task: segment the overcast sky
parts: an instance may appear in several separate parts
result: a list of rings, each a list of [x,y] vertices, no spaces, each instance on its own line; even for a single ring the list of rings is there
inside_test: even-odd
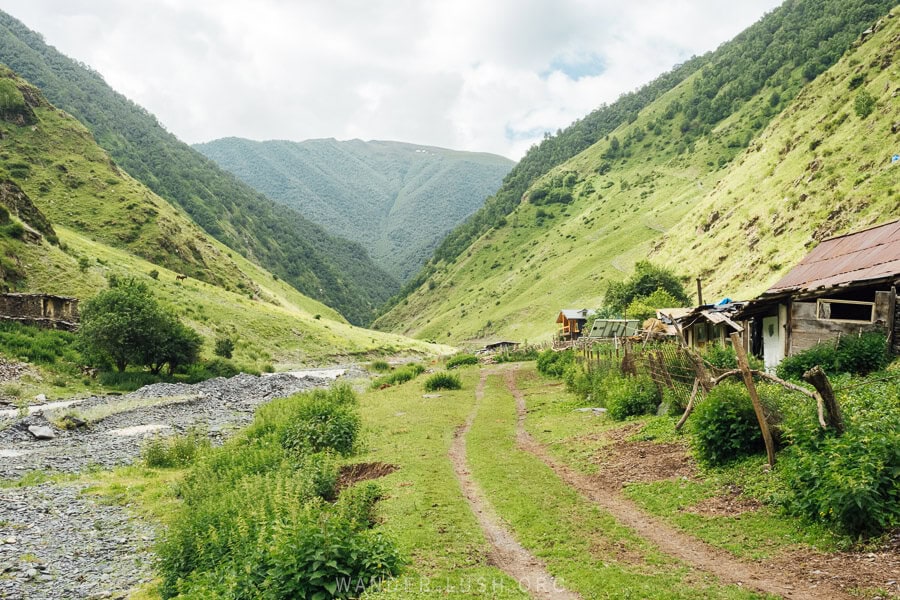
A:
[[[517,159],[547,131],[555,131],[692,56],[716,48],[780,4],[778,0],[255,0],[0,0],[0,7],[43,35],[50,45],[99,71],[111,86],[155,114],[168,129],[190,144],[227,136],[299,140],[324,137],[396,140],[468,150],[493,152]]]

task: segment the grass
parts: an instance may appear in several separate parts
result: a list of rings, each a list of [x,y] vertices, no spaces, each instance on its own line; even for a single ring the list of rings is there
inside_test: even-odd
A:
[[[880,54],[891,48],[900,26],[895,19],[810,85],[744,149],[730,148],[730,139],[752,131],[751,124],[773,90],[768,87],[681,155],[674,150],[681,137],[673,128],[660,136],[647,133],[630,157],[615,159],[608,175],[597,173],[610,142],[602,140],[535,182],[533,190],[568,172],[578,176],[572,205],[535,206],[524,200],[502,225],[490,230],[450,264],[440,264],[428,281],[375,323],[381,328],[425,339],[455,342],[483,339],[547,340],[555,329],[554,316],[560,308],[600,307],[607,282],[627,277],[635,261],[646,258],[676,267],[683,276],[702,277],[707,298],[749,298],[765,289],[808,252],[810,238],[865,227],[900,213],[896,168],[888,163],[897,143],[891,129],[895,116],[891,68],[880,69]],[[646,108],[634,122],[623,125],[609,136],[623,140],[638,128],[646,132],[672,102],[683,99],[693,82],[693,76]],[[866,75],[866,87],[877,99],[877,110],[864,121],[853,115],[853,97],[847,83],[858,74]],[[722,155],[735,157],[721,168],[717,160]],[[538,209],[552,215],[537,222]]]
[[[411,563],[405,574],[375,597],[382,598],[425,598],[434,596],[428,590],[444,591],[454,588],[453,597],[482,598],[477,583],[483,581],[490,586],[495,582],[507,592],[497,597],[527,598],[516,590],[516,584],[498,569],[489,565],[485,559],[489,547],[463,497],[447,456],[455,429],[462,424],[473,405],[472,386],[475,372],[466,378],[468,391],[448,391],[439,399],[423,399],[420,384],[412,382],[365,394],[361,399],[360,411],[366,432],[364,440],[370,451],[358,457],[359,461],[381,461],[399,466],[398,471],[378,481],[386,493],[378,508],[383,529],[392,535]]]
[[[625,589],[640,598],[750,598],[756,596],[735,586],[722,586],[712,581],[697,582],[688,569],[663,555],[570,488],[538,459],[518,449],[514,441],[516,416],[513,399],[498,375],[488,379],[485,399],[471,431],[468,445],[473,473],[501,517],[511,526],[520,542],[546,563],[551,572],[573,590],[585,597],[608,597],[618,595]],[[619,559],[623,553],[632,560]]]
[[[804,524],[769,505],[735,516],[711,516],[695,514],[688,510],[704,500],[722,494],[732,486],[738,486],[747,496],[766,501],[776,492],[778,483],[774,475],[764,470],[765,456],[760,454],[721,468],[700,470],[700,480],[670,480],[626,485],[624,494],[650,513],[714,546],[725,549],[740,558],[763,559],[797,546],[813,547],[826,552],[848,542],[821,526]],[[609,443],[601,434],[614,429],[641,425],[627,439],[631,441],[650,441],[658,443],[686,442],[688,434],[675,431],[673,418],[650,416],[619,423],[607,417],[573,411],[583,404],[555,381],[543,379],[530,368],[519,376],[519,388],[525,391],[529,410],[526,427],[533,436],[547,446],[555,458],[584,473],[595,474],[601,472],[596,459]]]

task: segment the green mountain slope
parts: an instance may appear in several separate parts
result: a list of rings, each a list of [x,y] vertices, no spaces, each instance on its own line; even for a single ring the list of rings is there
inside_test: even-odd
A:
[[[239,138],[227,138],[193,146],[217,164],[271,199],[301,211],[306,217],[333,233],[360,243],[378,265],[402,281],[418,271],[445,235],[482,205],[486,197],[495,192],[514,163],[508,159],[492,154],[464,152],[397,142],[323,139],[300,142],[280,141],[257,142]]]
[[[688,216],[754,148],[754,141],[785,108],[803,106],[792,101],[814,75],[837,60],[893,3],[851,3],[823,0],[788,2],[711,55],[703,66],[595,144],[535,181],[511,214],[499,219],[455,260],[435,262],[426,282],[376,322],[377,326],[426,338],[458,341],[493,336],[534,339],[550,335],[558,308],[599,306],[608,281],[625,277],[636,261],[647,257],[669,230],[685,217],[690,224],[668,239],[692,246],[698,224],[696,216]],[[784,196],[755,197],[730,199],[733,203],[752,202],[777,207]],[[686,275],[694,275],[684,257],[672,267]],[[704,259],[716,263],[721,253],[707,255]],[[825,122],[837,115],[815,114]],[[766,172],[751,174],[759,181]]]
[[[121,167],[160,196],[184,209],[200,226],[215,238],[284,279],[304,293],[337,309],[353,323],[369,322],[377,308],[399,287],[396,280],[373,264],[362,247],[327,233],[295,211],[275,204],[226,172],[166,131],[153,116],[110,88],[97,73],[63,55],[44,43],[40,36],[9,15],[0,11],[0,60],[42,90],[52,103],[73,115],[88,127],[96,140]]]
[[[408,352],[431,353],[435,348],[397,336],[364,330],[348,324],[338,312],[308,297],[213,239],[184,214],[118,168],[79,121],[48,103],[41,92],[0,64],[0,287],[6,290],[53,293],[87,299],[106,287],[110,277],[144,279],[163,302],[173,308],[206,339],[204,353],[211,357],[214,337],[225,335],[238,338],[237,361],[260,368],[273,362],[283,365],[341,360],[354,354]],[[182,282],[175,278],[180,273],[190,276]]]

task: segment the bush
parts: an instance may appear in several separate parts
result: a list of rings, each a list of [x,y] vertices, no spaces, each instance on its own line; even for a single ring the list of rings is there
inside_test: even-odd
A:
[[[424,371],[424,367],[416,362],[397,369],[389,374],[374,380],[371,385],[371,389],[379,389],[383,387],[388,387],[401,384],[413,380]]]
[[[286,427],[281,434],[281,443],[285,448],[301,452],[319,452],[330,449],[345,456],[352,452],[360,427],[360,420],[353,408],[334,402],[331,398],[312,396],[299,406],[293,423]]]
[[[479,361],[475,355],[462,353],[453,356],[447,360],[446,367],[449,369],[459,366],[473,365],[477,365]]]
[[[234,340],[228,337],[223,337],[215,339],[214,352],[215,355],[226,359],[231,359],[235,348]]]
[[[886,368],[890,362],[885,335],[878,333],[867,333],[860,336],[845,336],[840,338],[838,342],[823,343],[784,359],[776,369],[778,376],[787,379],[800,379],[806,371],[818,365],[829,375],[844,373],[863,375]]]
[[[612,376],[602,379],[605,387],[606,407],[609,415],[616,420],[623,420],[630,416],[635,416],[654,413],[660,401],[658,391],[652,380],[646,376]]]
[[[458,375],[453,374],[446,372],[440,372],[434,374],[425,381],[424,386],[425,391],[430,392],[441,390],[457,390],[462,388],[462,383]]]
[[[176,489],[182,501],[157,546],[162,596],[253,598],[356,598],[370,582],[398,574],[403,562],[394,544],[375,529],[374,505],[380,495],[376,486],[368,484],[337,494],[337,460],[331,452],[306,452],[316,445],[308,441],[330,437],[306,434],[323,431],[322,423],[336,424],[335,415],[355,417],[356,396],[347,385],[276,400],[261,406],[248,430],[202,455]]]
[[[181,468],[189,465],[204,451],[210,449],[210,441],[206,435],[198,431],[192,431],[185,434],[166,437],[156,436],[146,443],[142,449],[141,456],[147,466],[153,468]]]
[[[571,350],[566,350],[558,352],[551,349],[541,352],[537,359],[537,370],[542,374],[549,377],[562,378],[569,366],[575,363],[575,353]]]
[[[369,367],[371,371],[380,372],[385,372],[389,371],[391,367],[387,361],[381,360],[376,360],[371,363]]]
[[[522,348],[497,354],[494,357],[495,362],[500,363],[529,361],[538,359],[539,353],[538,348],[531,346],[530,347]]]
[[[727,382],[718,385],[711,390],[705,399],[698,403],[691,418],[694,450],[699,460],[709,465],[722,465],[741,457],[765,449],[758,421],[751,401],[745,388],[739,384]]]
[[[842,409],[846,431],[841,437],[817,427],[814,415],[814,406],[786,421],[785,437],[791,444],[784,453],[779,467],[787,490],[783,503],[790,513],[805,517],[814,522],[824,522],[852,535],[876,535],[900,526],[900,403],[900,382],[874,381],[867,385],[856,386],[843,393],[837,392]]]
[[[738,365],[736,353],[733,347],[729,346],[724,346],[718,343],[711,343],[704,347],[702,357],[707,363],[717,368],[727,370],[737,369]]]
[[[216,358],[210,360],[194,364],[189,366],[186,371],[186,378],[188,383],[195,383],[218,377],[229,378],[238,374],[242,371],[232,362],[223,358]]]

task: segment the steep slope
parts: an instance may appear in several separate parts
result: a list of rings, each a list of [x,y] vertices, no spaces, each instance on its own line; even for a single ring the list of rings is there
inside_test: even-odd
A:
[[[76,119],[49,104],[40,91],[0,64],[0,285],[4,290],[46,292],[87,299],[106,287],[110,277],[146,280],[157,297],[177,311],[206,338],[204,353],[211,356],[214,337],[222,335],[237,337],[237,361],[260,368],[272,363],[289,364],[342,360],[354,354],[408,352],[431,353],[436,349],[398,336],[367,331],[348,324],[338,312],[306,296],[208,236],[184,214],[120,170]],[[183,283],[175,277],[181,273],[189,276]]]
[[[379,327],[431,339],[462,340],[496,336],[535,339],[553,332],[553,318],[560,307],[599,307],[608,281],[628,275],[635,261],[646,257],[662,235],[694,209],[727,175],[736,156],[744,156],[753,139],[792,101],[815,73],[835,62],[892,3],[849,3],[832,0],[788,2],[715,52],[703,67],[644,108],[631,122],[621,124],[605,138],[534,182],[514,211],[501,219],[454,261],[436,263],[426,282],[375,323]],[[753,200],[775,205],[782,197]],[[673,264],[684,275],[695,275]]]
[[[893,16],[879,21],[873,34],[847,53],[841,62],[802,91],[793,104],[773,121],[721,180],[682,221],[665,234],[650,258],[678,266],[683,272],[701,276],[712,295],[748,298],[768,288],[822,239],[900,217],[900,162],[892,163],[892,156],[900,153],[900,9]],[[871,113],[866,115],[866,98],[872,98]]]
[[[446,234],[482,205],[486,197],[495,192],[514,163],[498,155],[457,151],[398,142],[324,139],[300,142],[280,141],[257,142],[238,138],[226,138],[193,146],[217,164],[271,199],[300,211],[308,218],[332,233],[360,243],[378,265],[402,281],[417,272]]]
[[[184,209],[204,230],[236,251],[278,275],[304,293],[337,309],[353,323],[368,323],[377,308],[399,287],[396,280],[373,264],[361,246],[329,234],[293,210],[277,205],[224,171],[169,133],[147,112],[110,88],[99,74],[61,54],[46,44],[40,36],[9,15],[0,12],[0,60],[42,90],[50,101],[73,115],[88,127],[96,140],[125,170],[160,196]]]

